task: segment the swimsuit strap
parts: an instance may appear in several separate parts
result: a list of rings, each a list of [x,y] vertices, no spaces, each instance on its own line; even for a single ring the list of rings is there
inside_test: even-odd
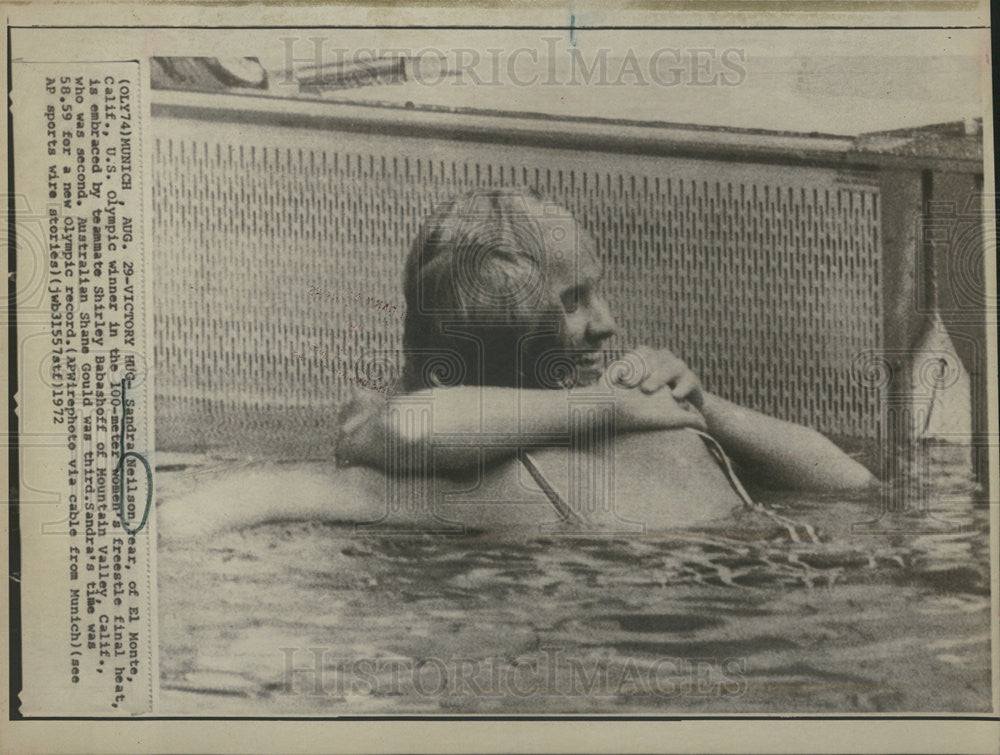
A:
[[[519,455],[519,460],[528,471],[539,486],[564,522],[581,526],[586,525],[586,521],[576,512],[569,505],[559,494],[549,482],[529,452],[523,450]]]
[[[797,530],[800,526],[812,543],[821,542],[813,529],[809,524],[796,522],[772,511],[762,504],[754,501],[740,481],[730,459],[716,439],[707,433],[691,428],[700,437],[701,437],[712,456],[716,460],[731,486],[743,502],[745,507],[764,514],[785,528],[793,542],[802,542]],[[587,521],[576,512],[553,487],[529,452],[522,450],[518,456],[519,460],[539,486],[564,522],[584,527],[588,525]]]
[[[554,507],[562,520],[568,523],[583,526],[587,523],[563,498],[553,487],[529,452],[522,450],[519,459]],[[762,505],[756,503],[742,485],[728,456],[716,439],[704,432],[693,430],[705,443],[712,456],[719,465],[731,486],[743,502],[746,507],[754,509],[765,509]],[[794,539],[799,539],[793,534]]]
[[[752,498],[740,482],[730,459],[716,439],[707,433],[692,428],[692,431],[702,439],[710,452],[717,462],[734,490],[747,508],[758,508],[759,506]]]
[[[814,543],[821,542],[812,526],[806,523],[797,522],[774,512],[761,503],[755,502],[740,482],[730,459],[716,439],[707,433],[692,429],[705,443],[708,449],[720,466],[734,490],[744,502],[745,507],[761,513],[765,515],[786,529],[792,541],[798,543],[802,542],[797,529],[802,528],[809,540]]]
[[[564,500],[547,479],[529,452],[522,450],[519,459],[564,521],[578,525],[585,525],[586,521]],[[741,483],[729,458],[717,440],[708,434],[697,430],[693,430],[705,443],[712,456],[719,465],[731,486],[743,502],[746,507],[754,509],[764,509],[761,505],[755,502]]]

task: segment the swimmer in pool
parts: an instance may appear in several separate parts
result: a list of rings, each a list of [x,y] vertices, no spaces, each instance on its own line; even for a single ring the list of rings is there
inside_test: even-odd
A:
[[[514,190],[477,190],[448,203],[428,219],[409,256],[405,273],[406,302],[404,392],[433,398],[433,432],[419,437],[386,423],[377,401],[346,419],[340,454],[352,462],[382,467],[387,444],[433,445],[436,470],[455,470],[511,455],[517,446],[498,440],[568,432],[566,402],[553,400],[552,390],[581,392],[602,379],[613,391],[617,433],[630,433],[691,427],[710,433],[746,473],[777,487],[825,490],[865,488],[875,482],[869,471],[815,431],[741,407],[703,390],[698,377],[670,350],[642,347],[607,365],[605,344],[616,332],[616,322],[601,292],[602,271],[592,238],[569,213],[526,192]],[[461,383],[444,389],[434,369],[446,354],[460,361]]]
[[[427,219],[408,256],[405,273],[404,365],[400,395],[390,396],[358,389],[343,415],[337,470],[287,465],[215,481],[185,506],[165,507],[161,531],[200,533],[276,519],[374,521],[384,514],[388,495],[408,495],[386,484],[387,475],[405,477],[409,483],[432,468],[435,480],[451,480],[456,490],[482,489],[484,500],[518,500],[508,507],[433,504],[433,517],[477,528],[532,527],[551,523],[554,505],[564,515],[575,515],[571,479],[565,468],[566,447],[545,450],[538,437],[587,439],[614,428],[613,458],[596,452],[596,464],[613,464],[619,492],[615,521],[637,520],[645,531],[690,526],[721,517],[742,502],[733,489],[732,469],[720,472],[720,452],[708,453],[706,442],[732,459],[739,473],[769,486],[822,491],[864,489],[876,483],[869,471],[816,431],[743,408],[704,390],[694,372],[671,351],[641,346],[619,357],[609,357],[605,343],[616,334],[616,322],[601,292],[602,271],[593,239],[568,212],[524,190],[476,190],[446,203]],[[593,405],[595,397],[614,410],[610,426],[599,412],[582,412],[583,422],[570,420],[569,405]],[[432,408],[432,423],[400,422],[400,411],[422,400]],[[525,464],[540,489],[534,497],[524,493]],[[201,513],[182,522],[184,509]]]

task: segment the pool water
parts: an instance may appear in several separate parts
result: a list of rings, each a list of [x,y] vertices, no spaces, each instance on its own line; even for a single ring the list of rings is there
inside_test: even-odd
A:
[[[818,542],[757,512],[739,512],[721,526],[697,533],[633,537],[573,536],[514,541],[488,536],[361,536],[350,527],[314,524],[271,524],[179,544],[161,544],[159,554],[161,715],[174,715],[621,715],[924,712],[983,712],[991,710],[989,505],[960,465],[941,458],[932,461],[926,503],[887,513],[881,494],[852,499],[784,493],[757,494],[773,511],[816,530]],[[157,474],[158,506],[196,484],[202,471],[239,470],[246,461],[159,454]]]

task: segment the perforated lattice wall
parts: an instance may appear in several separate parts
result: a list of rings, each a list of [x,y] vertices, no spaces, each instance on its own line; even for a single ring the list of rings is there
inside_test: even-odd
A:
[[[569,208],[595,236],[606,267],[607,292],[621,324],[621,345],[668,346],[693,364],[708,388],[738,402],[836,435],[876,438],[879,409],[875,395],[851,377],[853,359],[881,345],[880,255],[877,188],[826,170],[626,155],[210,122],[161,117],[154,119],[153,166],[154,239],[156,244],[157,428],[160,449],[241,445],[284,447],[300,442],[320,455],[358,357],[399,347],[402,328],[401,264],[421,221],[438,201],[479,185],[528,185]]]

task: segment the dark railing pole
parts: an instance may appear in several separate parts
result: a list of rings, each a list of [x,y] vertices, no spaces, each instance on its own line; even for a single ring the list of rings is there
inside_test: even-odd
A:
[[[927,220],[929,224],[930,272],[934,280],[935,304],[960,359],[970,378],[971,426],[974,446],[983,448],[983,458],[976,460],[975,470],[981,483],[985,484],[988,478],[985,440],[989,433],[989,416],[986,320],[995,316],[995,305],[991,308],[986,292],[985,253],[995,254],[995,236],[984,227],[988,217],[995,223],[996,215],[983,205],[983,173],[963,171],[934,172],[933,195]]]
[[[917,503],[912,499],[909,482],[913,482],[914,426],[913,384],[912,375],[916,345],[927,324],[928,313],[918,300],[921,256],[921,229],[925,202],[926,182],[922,170],[887,169],[882,172],[880,179],[882,245],[883,251],[883,367],[886,371],[880,446],[882,475],[885,482],[884,512],[901,512]]]

